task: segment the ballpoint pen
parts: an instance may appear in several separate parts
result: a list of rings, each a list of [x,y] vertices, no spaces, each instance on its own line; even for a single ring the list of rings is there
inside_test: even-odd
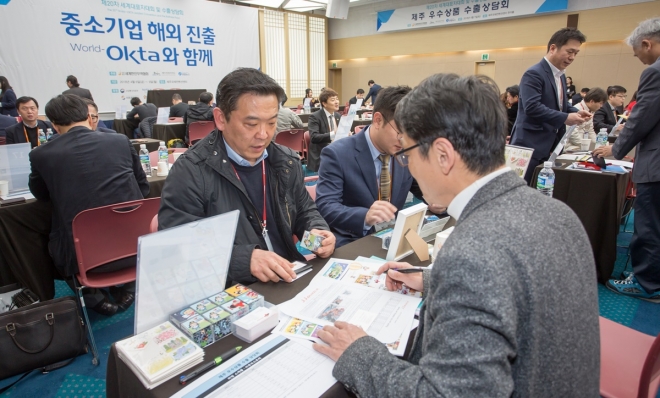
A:
[[[180,376],[179,384],[185,385],[189,381],[202,374],[214,367],[228,360],[238,353],[242,349],[242,345],[237,347],[233,348],[220,356],[216,357],[213,361],[207,363],[201,367],[189,374]]]

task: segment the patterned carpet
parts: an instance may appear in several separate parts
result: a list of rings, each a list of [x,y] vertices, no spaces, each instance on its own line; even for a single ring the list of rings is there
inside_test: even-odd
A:
[[[133,333],[133,325],[134,311],[132,306],[128,311],[111,317],[102,316],[90,311],[90,318],[100,355],[100,366],[92,366],[90,354],[78,357],[72,364],[45,375],[35,372],[3,394],[0,397],[79,398],[94,398],[105,397],[105,380],[108,355],[111,344]],[[626,297],[613,293],[603,286],[598,285],[599,295],[600,314],[607,318],[653,336],[660,334],[660,305]],[[632,234],[623,232],[619,236],[619,244],[617,259],[614,276],[618,276],[624,270],[627,259],[627,246]],[[74,294],[64,282],[56,281],[56,297]],[[0,387],[10,384],[19,376],[0,381]],[[632,217],[630,217],[626,230],[632,230]]]

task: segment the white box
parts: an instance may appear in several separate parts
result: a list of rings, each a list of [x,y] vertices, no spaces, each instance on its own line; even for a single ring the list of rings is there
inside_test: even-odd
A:
[[[257,308],[238,320],[232,323],[232,333],[237,337],[249,343],[252,342],[273,328],[278,325],[278,312],[277,307],[274,306],[269,308],[262,307]]]

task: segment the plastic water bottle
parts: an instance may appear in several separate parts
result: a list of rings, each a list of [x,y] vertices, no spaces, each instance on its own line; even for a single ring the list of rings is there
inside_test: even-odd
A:
[[[555,173],[552,169],[553,163],[551,162],[544,162],[544,166],[538,176],[537,185],[537,189],[543,194],[547,196],[552,197],[554,188],[555,177]]]
[[[46,144],[46,135],[45,130],[41,129],[43,130],[39,130],[38,139],[40,145],[43,145],[45,142]]]
[[[166,145],[164,141],[160,141],[158,151],[159,158],[159,162],[162,161],[168,162],[168,151]]]
[[[149,154],[148,150],[146,148],[146,144],[140,144],[140,149],[139,154],[140,162],[145,173],[147,177],[151,177],[152,175],[151,167],[150,163]]]
[[[50,128],[48,128],[46,132],[46,140],[49,141],[50,141],[53,135],[52,129]]]
[[[307,114],[311,113],[311,109],[309,105],[309,103],[305,103],[303,107],[303,113]]]
[[[598,148],[602,146],[606,146],[608,141],[608,137],[607,130],[606,128],[601,128],[597,136],[596,141],[595,148]]]

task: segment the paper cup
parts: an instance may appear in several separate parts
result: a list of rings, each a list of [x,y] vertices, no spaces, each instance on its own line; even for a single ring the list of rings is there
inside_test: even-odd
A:
[[[8,196],[9,192],[9,181],[5,180],[0,180],[0,197],[4,197]]]
[[[167,161],[159,161],[158,164],[158,168],[157,175],[160,176],[167,176],[169,171],[169,166]]]
[[[173,158],[174,162],[178,161],[176,160],[183,154],[180,152],[177,152],[173,153]]]
[[[581,139],[581,150],[584,151],[588,151],[590,147],[591,144],[591,140],[589,139]]]

